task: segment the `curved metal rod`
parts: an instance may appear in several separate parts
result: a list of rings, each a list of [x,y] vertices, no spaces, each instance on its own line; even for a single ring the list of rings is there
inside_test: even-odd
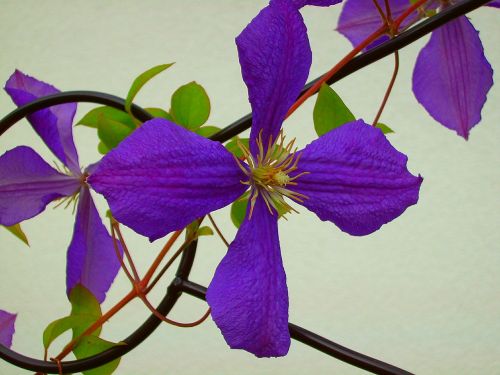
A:
[[[412,375],[407,371],[373,358],[357,352],[331,341],[299,326],[292,323],[288,324],[290,334],[292,338],[324,353],[357,367],[377,374],[400,375]],[[187,280],[179,280],[179,290],[204,301],[207,288]]]
[[[377,47],[355,58],[327,82],[331,84],[409,44],[447,22],[487,3],[489,0],[464,0]],[[293,338],[327,354],[358,367],[377,374],[411,374],[406,371],[353,351],[295,325],[290,324],[290,331]],[[89,91],[71,91],[43,97],[13,111],[0,121],[0,136],[21,119],[36,111],[55,105],[73,102],[88,102],[105,105],[124,110],[124,99],[108,94]],[[123,341],[127,345],[120,345],[82,360],[61,362],[64,371],[79,372],[98,367],[122,356],[144,341],[162,322],[152,314],[138,329]],[[196,296],[194,290],[204,288],[187,280],[194,261],[197,245],[194,241],[183,254],[174,280],[168,288],[165,296],[156,309],[161,313],[167,315],[183,292]],[[27,357],[0,344],[0,357],[16,366],[29,370],[57,374],[59,370],[57,364]],[[223,142],[249,128],[253,117],[249,114],[241,118],[212,136],[212,140]],[[136,118],[143,122],[153,118],[147,111],[136,105],[132,105],[132,112]],[[318,78],[305,86],[303,92],[316,82]]]
[[[489,2],[491,0],[465,0],[451,6],[439,13],[416,25],[392,39],[385,42],[374,48],[369,50],[354,58],[334,75],[326,84],[330,85],[371,64],[401,49],[436,29],[446,23],[475,9]],[[247,114],[223,129],[214,135],[213,139],[220,141],[229,139],[250,128],[252,120],[252,114]],[[322,77],[318,77],[304,86],[301,95],[317,82]]]

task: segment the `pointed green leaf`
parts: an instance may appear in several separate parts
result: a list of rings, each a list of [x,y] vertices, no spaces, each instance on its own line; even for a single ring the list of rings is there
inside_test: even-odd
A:
[[[317,134],[320,136],[344,124],[355,120],[354,116],[334,90],[326,84],[323,84],[320,89],[315,105],[313,115],[314,126]]]
[[[204,88],[196,82],[191,82],[177,89],[172,96],[170,113],[173,117],[175,122],[184,127],[193,130],[204,124],[208,119],[210,112],[210,100]]]
[[[214,134],[221,130],[221,129],[215,126],[203,126],[195,130],[196,133],[206,138],[208,138]]]
[[[111,119],[103,117],[98,118],[98,136],[101,141],[108,150],[115,148],[123,139],[133,132],[133,129],[132,129],[120,122],[115,121]],[[101,149],[104,151],[104,148]]]
[[[173,119],[171,115],[166,111],[160,108],[146,108],[146,111],[150,113],[153,117],[158,118],[162,118],[166,119],[170,121],[173,121]]]
[[[391,128],[386,125],[382,123],[378,123],[374,126],[380,129],[384,133],[382,134],[394,133],[394,132]]]
[[[125,345],[121,343],[116,344],[112,342],[102,339],[96,336],[85,336],[80,341],[73,351],[77,359],[81,359],[89,357],[102,352],[117,345]],[[97,368],[89,370],[83,372],[84,375],[110,375],[115,371],[119,364],[121,357],[115,360]]]
[[[239,148],[238,143],[238,139],[248,150],[249,146],[249,140],[248,138],[244,138],[234,137],[225,145],[226,149],[238,158],[242,158],[244,156],[242,150]]]
[[[86,114],[76,125],[82,125],[93,128],[98,128],[99,123],[99,119],[103,118],[107,120],[112,120],[123,124],[131,129],[135,129],[135,125],[131,116],[127,113],[123,111],[116,109],[112,107],[105,106],[101,106],[93,109]]]
[[[102,315],[101,309],[98,301],[89,290],[80,284],[78,284],[71,290],[69,298],[72,306],[71,316],[80,316],[80,325],[73,327],[73,338],[77,337],[83,333],[93,322],[99,319]],[[98,336],[100,335],[101,328],[99,328],[92,334]],[[86,319],[87,316],[89,320]]]
[[[23,231],[19,223],[12,226],[4,226],[4,227],[27,245],[29,246],[29,243],[26,235]]]
[[[168,64],[164,64],[156,66],[146,71],[138,76],[133,82],[129,91],[126,99],[125,106],[126,111],[130,113],[131,105],[135,97],[141,89],[147,82],[160,73],[167,69],[173,65],[173,63]]]

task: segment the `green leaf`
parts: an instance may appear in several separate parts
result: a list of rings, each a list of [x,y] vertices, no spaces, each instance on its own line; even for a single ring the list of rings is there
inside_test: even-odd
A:
[[[4,227],[27,245],[29,246],[29,243],[26,235],[23,231],[20,224],[19,223],[11,226],[4,226]]]
[[[247,197],[243,199],[241,199],[241,198],[237,200],[231,205],[231,209],[230,213],[231,219],[236,228],[239,228],[245,217],[248,204],[248,197]]]
[[[382,129],[380,130],[384,133],[382,134],[394,133],[394,132],[391,128],[386,125],[382,123],[378,123],[374,126],[377,128]]]
[[[244,155],[242,151],[239,147],[238,144],[238,139],[248,150],[249,146],[249,140],[248,138],[244,138],[234,137],[225,145],[226,149],[238,158],[242,158]]]
[[[54,321],[49,324],[45,329],[43,333],[43,344],[45,349],[48,349],[54,340],[67,331],[76,328],[76,329],[86,323],[87,327],[95,321],[95,317],[88,315],[78,314],[80,315],[71,315]]]
[[[72,290],[69,297],[72,307],[70,316],[79,316],[81,319],[79,326],[73,327],[73,338],[77,337],[83,333],[93,322],[99,319],[102,315],[100,304],[91,292],[81,284],[77,284]],[[101,330],[100,326],[92,335],[99,336]],[[86,320],[88,316],[89,320]]]
[[[326,84],[323,84],[320,89],[314,108],[313,115],[314,126],[317,134],[320,136],[344,124],[355,120],[354,116],[334,90]]]
[[[148,70],[141,74],[136,78],[132,84],[127,96],[125,104],[125,108],[128,113],[132,113],[130,111],[132,103],[135,97],[141,89],[147,82],[160,73],[167,69],[173,65],[173,63],[168,64],[164,64],[156,66]]]
[[[208,138],[214,134],[221,130],[221,129],[215,126],[203,126],[195,130],[196,133],[206,138]]]
[[[102,339],[96,336],[85,336],[80,341],[73,351],[77,359],[81,359],[89,357],[102,352],[117,345],[124,345],[124,343],[115,344],[115,343]],[[115,360],[97,368],[89,370],[83,372],[84,375],[110,375],[115,371],[119,364],[121,357]]]
[[[198,229],[197,234],[198,237],[203,236],[209,236],[214,234],[213,230],[209,227],[207,226],[203,226]]]
[[[210,100],[204,88],[196,82],[191,82],[178,88],[172,96],[170,113],[173,117],[175,122],[184,127],[193,130],[201,126],[207,121],[210,113]]]
[[[45,329],[43,333],[43,344],[46,351],[54,340],[64,333],[69,330],[73,330],[73,338],[80,336],[86,329],[102,316],[101,309],[99,303],[90,291],[80,284],[78,284],[71,291],[69,298],[72,307],[70,315],[56,320],[50,323]],[[92,336],[99,336],[102,328],[97,328],[92,334]]]
[[[135,129],[136,127],[131,116],[127,113],[123,111],[116,109],[112,107],[105,106],[101,106],[91,110],[75,125],[82,125],[93,128],[97,129],[99,124],[99,120],[102,118],[106,120],[112,120],[123,124],[131,129]]]
[[[160,108],[146,108],[146,111],[150,113],[153,117],[158,118],[162,118],[166,119],[170,121],[173,121],[173,119],[171,115],[166,111]]]
[[[100,117],[98,120],[98,136],[101,141],[108,150],[108,151],[114,148],[126,137],[134,131],[134,130],[120,122],[104,117]],[[103,152],[105,150],[101,147]]]

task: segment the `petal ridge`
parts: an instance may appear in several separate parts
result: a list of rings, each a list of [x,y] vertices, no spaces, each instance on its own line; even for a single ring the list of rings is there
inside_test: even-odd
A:
[[[115,218],[139,233],[147,236],[153,241],[175,230],[181,229],[198,218],[210,212],[226,206],[243,194],[247,187],[240,182],[245,177],[232,156],[220,143],[209,140],[164,119],[155,119],[145,123],[104,157],[88,180],[94,190],[104,195],[108,202]]]
[[[208,288],[206,297],[212,311],[212,316],[229,346],[234,349],[244,349],[259,357],[274,357],[287,355],[290,344],[290,336],[288,328],[288,294],[286,284],[286,277],[281,258],[276,215],[272,216],[263,201],[259,196],[255,205],[252,218],[248,220],[248,213],[227,253],[217,268],[214,276]]]
[[[307,196],[302,205],[316,214],[323,221],[328,220],[337,225],[341,230],[353,235],[367,235],[379,229],[382,225],[391,221],[403,213],[407,207],[417,203],[422,178],[413,176],[407,169],[407,157],[392,146],[380,130],[359,120],[344,125],[327,133],[310,144],[303,150],[296,175],[303,172],[310,172],[297,180],[298,185],[289,189]]]

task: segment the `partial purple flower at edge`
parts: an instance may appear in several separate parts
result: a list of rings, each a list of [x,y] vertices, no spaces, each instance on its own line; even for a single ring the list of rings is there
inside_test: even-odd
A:
[[[413,90],[417,99],[434,119],[464,138],[468,139],[470,129],[480,121],[482,108],[486,100],[487,94],[493,83],[493,72],[484,54],[483,48],[478,34],[466,16],[462,16],[445,24],[433,32],[429,41],[419,54],[413,75]],[[379,13],[371,0],[347,0],[344,4],[337,29],[355,46],[383,24]],[[391,8],[395,18],[410,5],[407,0],[390,0]],[[494,7],[500,7],[500,1],[494,1],[486,5]],[[377,41],[367,48],[371,48],[387,39],[386,37]],[[415,21],[417,13],[407,19]]]
[[[481,121],[481,111],[486,101],[488,92],[493,84],[493,71],[485,56],[482,44],[478,33],[466,16],[462,16],[444,25],[433,32],[429,41],[419,53],[413,74],[413,90],[416,97],[433,118],[467,140],[469,136],[469,130]]]
[[[29,122],[51,150],[64,164],[69,170],[67,175],[55,170],[49,165],[30,147],[20,146],[8,151],[0,157],[0,225],[12,225],[35,216],[44,210],[47,205],[55,199],[80,195],[72,241],[68,250],[67,275],[67,295],[76,284],[80,283],[92,292],[100,303],[105,299],[105,295],[118,271],[120,266],[113,247],[112,240],[97,213],[88,188],[84,182],[85,174],[80,171],[77,154],[72,135],[72,124],[77,104],[71,103],[56,106],[35,112],[28,117]],[[24,105],[40,97],[60,92],[52,86],[24,74],[16,70],[7,82],[5,89],[18,106]]]
[[[15,322],[17,315],[8,312],[0,309],[0,344],[10,348],[12,344],[12,339],[15,332]]]
[[[239,168],[232,156],[220,145],[188,131],[166,120],[156,119],[146,123],[105,156],[88,181],[94,189],[104,195],[118,220],[154,240],[170,231],[180,229],[197,218],[230,203],[246,189],[239,181],[246,180],[251,167]],[[406,208],[416,203],[422,178],[413,176],[406,168],[407,158],[392,147],[381,131],[359,120],[345,125],[326,134],[313,142],[302,151],[298,169],[290,178],[303,171],[312,173],[299,177],[297,185],[279,186],[308,196],[302,204],[322,219],[331,221],[352,235],[367,235],[403,213]],[[279,244],[276,212],[271,214],[261,193],[255,201],[251,219],[248,213],[226,255],[218,267],[207,291],[207,300],[212,310],[212,316],[230,347],[249,351],[259,357],[284,356],[288,351],[291,342],[288,327],[288,295]],[[307,78],[311,62],[311,53],[304,23],[298,9],[288,1],[272,0],[236,39],[244,79],[247,86],[254,116],[251,133],[251,157],[255,157],[259,147],[259,133],[265,146],[269,137],[276,138],[287,110],[297,97]]]

